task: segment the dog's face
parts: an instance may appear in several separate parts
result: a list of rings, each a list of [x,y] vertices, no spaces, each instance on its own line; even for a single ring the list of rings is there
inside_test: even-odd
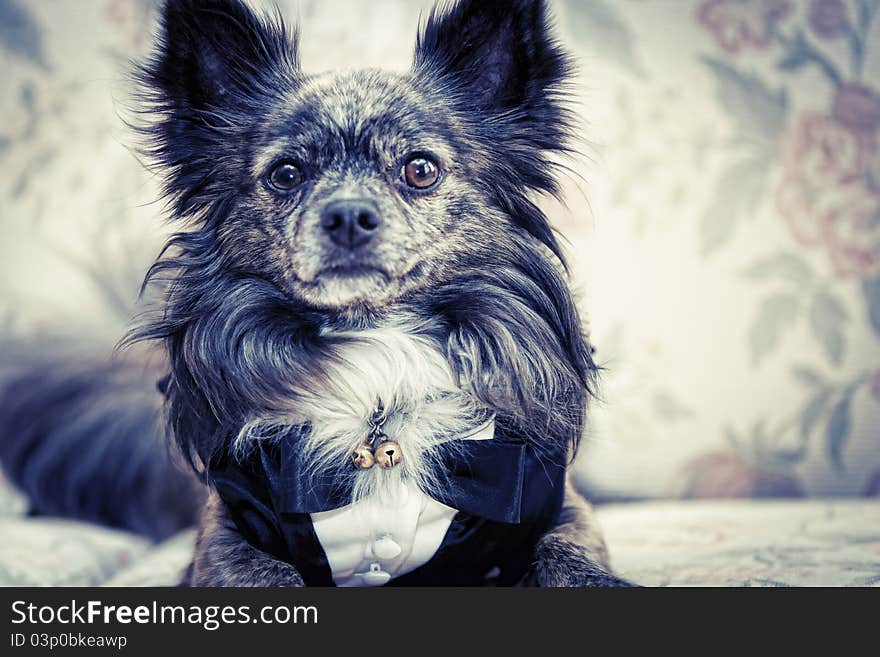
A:
[[[242,175],[250,180],[227,235],[229,249],[236,253],[236,258],[264,271],[291,293],[319,307],[339,307],[356,303],[383,304],[407,291],[433,283],[464,260],[477,257],[505,235],[504,215],[487,207],[475,153],[480,147],[466,141],[460,120],[442,97],[417,77],[372,71],[304,80],[277,103],[253,139],[251,167]]]
[[[413,70],[403,75],[374,71],[307,77],[298,69],[296,46],[279,24],[262,19],[237,0],[170,0],[165,7],[163,45],[143,73],[166,120],[151,130],[170,194],[178,200],[178,214],[195,218],[217,243],[217,250],[227,270],[258,275],[273,282],[287,294],[316,308],[381,307],[409,292],[440,283],[464,268],[478,266],[502,255],[514,232],[528,235],[557,251],[552,232],[526,196],[530,190],[554,190],[545,152],[564,149],[565,120],[555,98],[568,64],[548,35],[543,1],[465,0],[431,16],[418,42]]]

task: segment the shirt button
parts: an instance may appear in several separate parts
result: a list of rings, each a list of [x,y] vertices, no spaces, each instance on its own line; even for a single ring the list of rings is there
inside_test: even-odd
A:
[[[380,586],[386,583],[391,579],[391,575],[387,572],[383,571],[378,563],[375,563],[370,565],[370,570],[362,574],[363,583],[369,586]]]
[[[372,552],[377,558],[385,560],[396,558],[401,553],[402,549],[390,536],[383,536],[372,543]]]

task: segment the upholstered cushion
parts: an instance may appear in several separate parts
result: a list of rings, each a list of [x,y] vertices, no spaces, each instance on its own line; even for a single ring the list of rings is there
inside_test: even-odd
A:
[[[620,574],[644,585],[663,586],[880,586],[880,502],[855,500],[753,501],[699,501],[639,503],[599,507],[599,518],[606,535],[613,565]]]
[[[598,506],[598,518],[604,530],[614,568],[620,575],[647,586],[880,586],[880,502],[858,500],[802,501],[692,501],[639,503]],[[0,585],[53,585],[176,586],[193,552],[194,532],[190,530],[152,546],[131,535],[84,524],[50,519],[4,519],[0,520]]]

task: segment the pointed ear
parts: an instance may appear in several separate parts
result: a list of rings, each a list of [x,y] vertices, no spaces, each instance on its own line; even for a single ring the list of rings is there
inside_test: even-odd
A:
[[[240,0],[165,0],[157,44],[152,56],[135,74],[140,87],[138,114],[144,117],[131,123],[145,138],[143,150],[148,159],[161,166],[167,196],[172,199],[179,215],[194,213],[216,201],[229,186],[243,152],[244,134],[273,106],[271,101],[297,85],[300,78],[295,38],[288,34],[279,16],[270,19],[256,15]]]
[[[441,3],[433,9],[417,42],[415,56],[416,71],[437,76],[458,86],[479,109],[501,112],[515,108],[536,109],[554,101],[553,94],[558,91],[571,70],[570,61],[550,33],[545,0],[460,0],[452,4]]]
[[[297,56],[295,39],[290,38],[279,18],[271,20],[258,16],[239,0],[166,0],[161,20],[161,32],[157,51],[148,69],[150,86],[165,95],[171,106],[199,110],[214,108],[260,92],[266,88],[266,82],[283,73],[294,73],[297,69]]]

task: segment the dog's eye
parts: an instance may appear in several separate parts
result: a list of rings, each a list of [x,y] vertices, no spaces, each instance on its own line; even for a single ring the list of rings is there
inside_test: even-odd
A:
[[[269,184],[275,189],[279,191],[286,192],[291,190],[298,186],[302,181],[303,177],[299,168],[293,163],[289,161],[285,161],[278,164],[273,168],[268,177]]]
[[[422,190],[427,189],[435,185],[438,181],[440,177],[440,169],[437,163],[432,159],[422,154],[417,154],[409,158],[406,162],[403,168],[402,175],[407,185],[413,188]]]

